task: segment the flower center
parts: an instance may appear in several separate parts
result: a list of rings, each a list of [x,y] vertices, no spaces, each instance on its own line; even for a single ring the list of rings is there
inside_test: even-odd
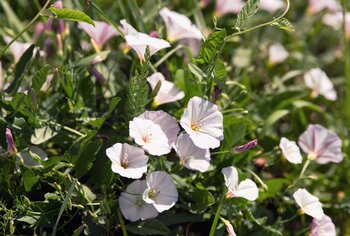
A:
[[[125,154],[122,160],[121,161],[120,165],[125,169],[128,167],[129,163],[128,158],[128,154]]]
[[[191,122],[191,129],[195,131],[199,131],[201,126],[200,125],[198,122]]]
[[[155,188],[151,188],[148,193],[148,197],[152,199],[153,198],[157,197],[158,193],[159,195],[159,191],[157,192]]]
[[[307,157],[309,161],[310,160],[311,161],[316,159],[317,158],[317,154],[314,152],[310,152],[312,153],[309,153]]]
[[[146,143],[150,143],[151,138],[151,134],[147,135],[149,134],[145,135],[143,135],[142,138],[143,142]]]

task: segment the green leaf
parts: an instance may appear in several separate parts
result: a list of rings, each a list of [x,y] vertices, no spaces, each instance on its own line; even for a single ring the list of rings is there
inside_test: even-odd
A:
[[[198,80],[200,82],[204,79],[202,78],[206,78],[207,76],[199,67],[192,63],[189,63],[188,66],[189,69],[192,73]]]
[[[224,116],[224,137],[225,137],[221,145],[221,150],[228,150],[230,149],[236,144],[243,139],[246,133],[247,125],[246,126],[246,121],[244,119],[236,118],[229,116]]]
[[[246,3],[238,14],[236,22],[234,28],[235,29],[239,31],[241,30],[244,25],[258,10],[260,0],[248,0],[247,3]]]
[[[102,145],[102,141],[100,139],[98,140],[92,141],[89,139],[82,143],[80,148],[81,148],[79,153],[76,165],[75,164],[76,174],[77,178],[80,178],[90,170],[96,157],[95,157]]]
[[[35,45],[31,45],[24,53],[17,64],[16,65],[15,73],[13,82],[11,84],[6,90],[7,93],[16,93],[20,85],[23,78],[23,74],[29,61],[30,61],[33,55],[33,50],[34,52]]]
[[[113,97],[110,102],[108,106],[108,110],[106,112],[103,116],[97,119],[90,122],[90,124],[98,128],[98,129],[103,125],[106,120],[112,113],[113,112],[120,101],[121,99],[118,97]]]
[[[33,79],[32,86],[35,92],[38,93],[40,90],[45,81],[46,81],[47,77],[51,70],[51,66],[50,65],[46,65],[40,69],[34,76]]]
[[[293,25],[289,22],[289,20],[283,17],[279,19],[273,23],[272,24],[272,25],[284,30],[289,31],[295,31],[295,29]]]
[[[37,129],[36,128],[34,133],[31,137],[31,143],[35,144],[36,145],[40,144],[44,142],[45,142],[50,139],[56,135],[57,135],[57,132],[53,131],[50,127],[46,126],[44,127],[42,127]]]
[[[215,74],[214,79],[215,83],[221,88],[225,88],[226,86],[227,71],[224,62],[219,59],[218,59],[215,64],[215,68],[214,70]]]
[[[161,221],[156,219],[150,219],[148,220],[135,222],[130,224],[126,225],[126,228],[128,231],[137,235],[157,235],[155,234],[164,235],[168,234],[171,232],[167,226]]]
[[[265,123],[264,126],[264,131],[265,129],[265,128],[270,127],[279,120],[288,114],[289,114],[290,111],[286,109],[280,109],[282,110],[278,110],[274,112],[267,118]]]
[[[91,66],[92,63],[96,57],[100,57],[100,58],[102,61],[106,59],[110,53],[112,51],[105,50],[107,51],[102,51],[86,57],[82,58],[83,59],[78,59],[74,64],[74,66]]]
[[[26,191],[29,192],[35,184],[39,181],[39,177],[36,176],[30,169],[22,168],[21,167],[22,174],[23,172],[22,177],[24,185]]]
[[[211,33],[201,46],[198,58],[196,59],[196,63],[201,64],[210,63],[214,61],[215,61],[216,56],[221,50],[224,45],[224,39],[226,36],[226,31],[225,29],[221,29],[215,31]]]
[[[195,214],[199,214],[205,212],[209,206],[214,204],[215,202],[215,200],[211,193],[207,190],[205,189],[195,188],[193,192],[191,194],[191,201],[189,204],[190,212]]]
[[[50,7],[48,10],[52,12],[55,16],[55,18],[59,19],[70,20],[68,21],[84,22],[90,24],[94,26],[94,22],[93,21],[89,16],[82,12],[77,10],[74,10],[66,8],[58,8]]]

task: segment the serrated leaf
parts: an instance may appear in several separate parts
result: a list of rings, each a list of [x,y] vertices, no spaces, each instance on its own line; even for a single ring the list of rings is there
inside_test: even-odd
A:
[[[46,80],[48,75],[51,70],[51,66],[50,65],[46,65],[38,71],[34,76],[33,79],[32,86],[35,92],[38,93],[40,91],[41,87]]]
[[[48,10],[54,14],[56,19],[62,19],[72,21],[80,22],[84,22],[92,25],[95,26],[93,21],[89,16],[84,13],[80,11],[66,8],[60,8],[50,7]]]
[[[151,220],[140,221],[142,222],[137,222],[126,225],[126,228],[128,231],[137,235],[157,235],[155,234],[163,235],[168,234],[171,232],[167,226],[161,221],[156,219],[149,219]]]
[[[294,27],[290,22],[289,20],[283,17],[279,19],[273,23],[272,24],[272,25],[284,30],[289,31],[295,31]]]
[[[214,68],[215,75],[214,80],[217,85],[222,89],[225,88],[226,84],[227,71],[224,62],[219,59],[218,59],[215,64],[215,70]]]
[[[220,29],[222,30],[217,30],[211,33],[201,46],[198,58],[196,59],[196,63],[201,64],[209,63],[213,61],[214,58],[215,60],[215,55],[219,52],[220,52],[224,44],[224,39],[226,36],[226,30],[224,29]]]
[[[188,67],[191,72],[198,80],[200,83],[203,79],[204,78],[208,76],[199,68],[199,67],[192,63],[190,63],[189,62]]]
[[[239,31],[241,30],[244,25],[258,10],[260,0],[248,0],[239,13],[238,13],[236,21],[234,28],[235,29]]]

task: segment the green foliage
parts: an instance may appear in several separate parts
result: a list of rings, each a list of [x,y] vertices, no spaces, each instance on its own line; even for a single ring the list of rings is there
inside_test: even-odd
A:
[[[238,13],[236,21],[234,28],[235,29],[238,31],[240,31],[248,20],[255,14],[257,13],[259,6],[260,0],[248,0],[239,13]]]
[[[150,50],[148,46],[147,46],[144,60],[141,64],[139,70],[136,70],[135,75],[131,77],[128,88],[126,102],[126,108],[128,120],[141,114],[145,110],[145,106],[149,103],[149,91],[147,79],[146,79],[149,72],[150,54]]]
[[[273,25],[281,29],[288,31],[295,31],[294,27],[289,21],[289,20],[283,17],[279,19],[272,24]]]
[[[62,19],[72,21],[80,22],[84,22],[90,24],[94,26],[94,23],[92,19],[87,15],[85,13],[78,10],[76,10],[65,8],[60,8],[50,7],[48,10],[54,14],[56,19]]]
[[[132,223],[127,225],[126,228],[128,231],[137,235],[166,235],[170,233],[171,232],[162,221],[155,219],[150,219],[148,220],[144,220],[146,221]]]

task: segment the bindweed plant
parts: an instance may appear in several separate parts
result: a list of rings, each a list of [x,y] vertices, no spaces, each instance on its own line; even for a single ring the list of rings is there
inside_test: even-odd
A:
[[[1,37],[0,54],[0,184],[0,235],[281,235],[329,236],[350,234],[350,192],[347,185],[349,162],[349,68],[350,14],[346,3],[335,0],[250,0],[136,1],[86,0],[4,1],[0,2]]]

